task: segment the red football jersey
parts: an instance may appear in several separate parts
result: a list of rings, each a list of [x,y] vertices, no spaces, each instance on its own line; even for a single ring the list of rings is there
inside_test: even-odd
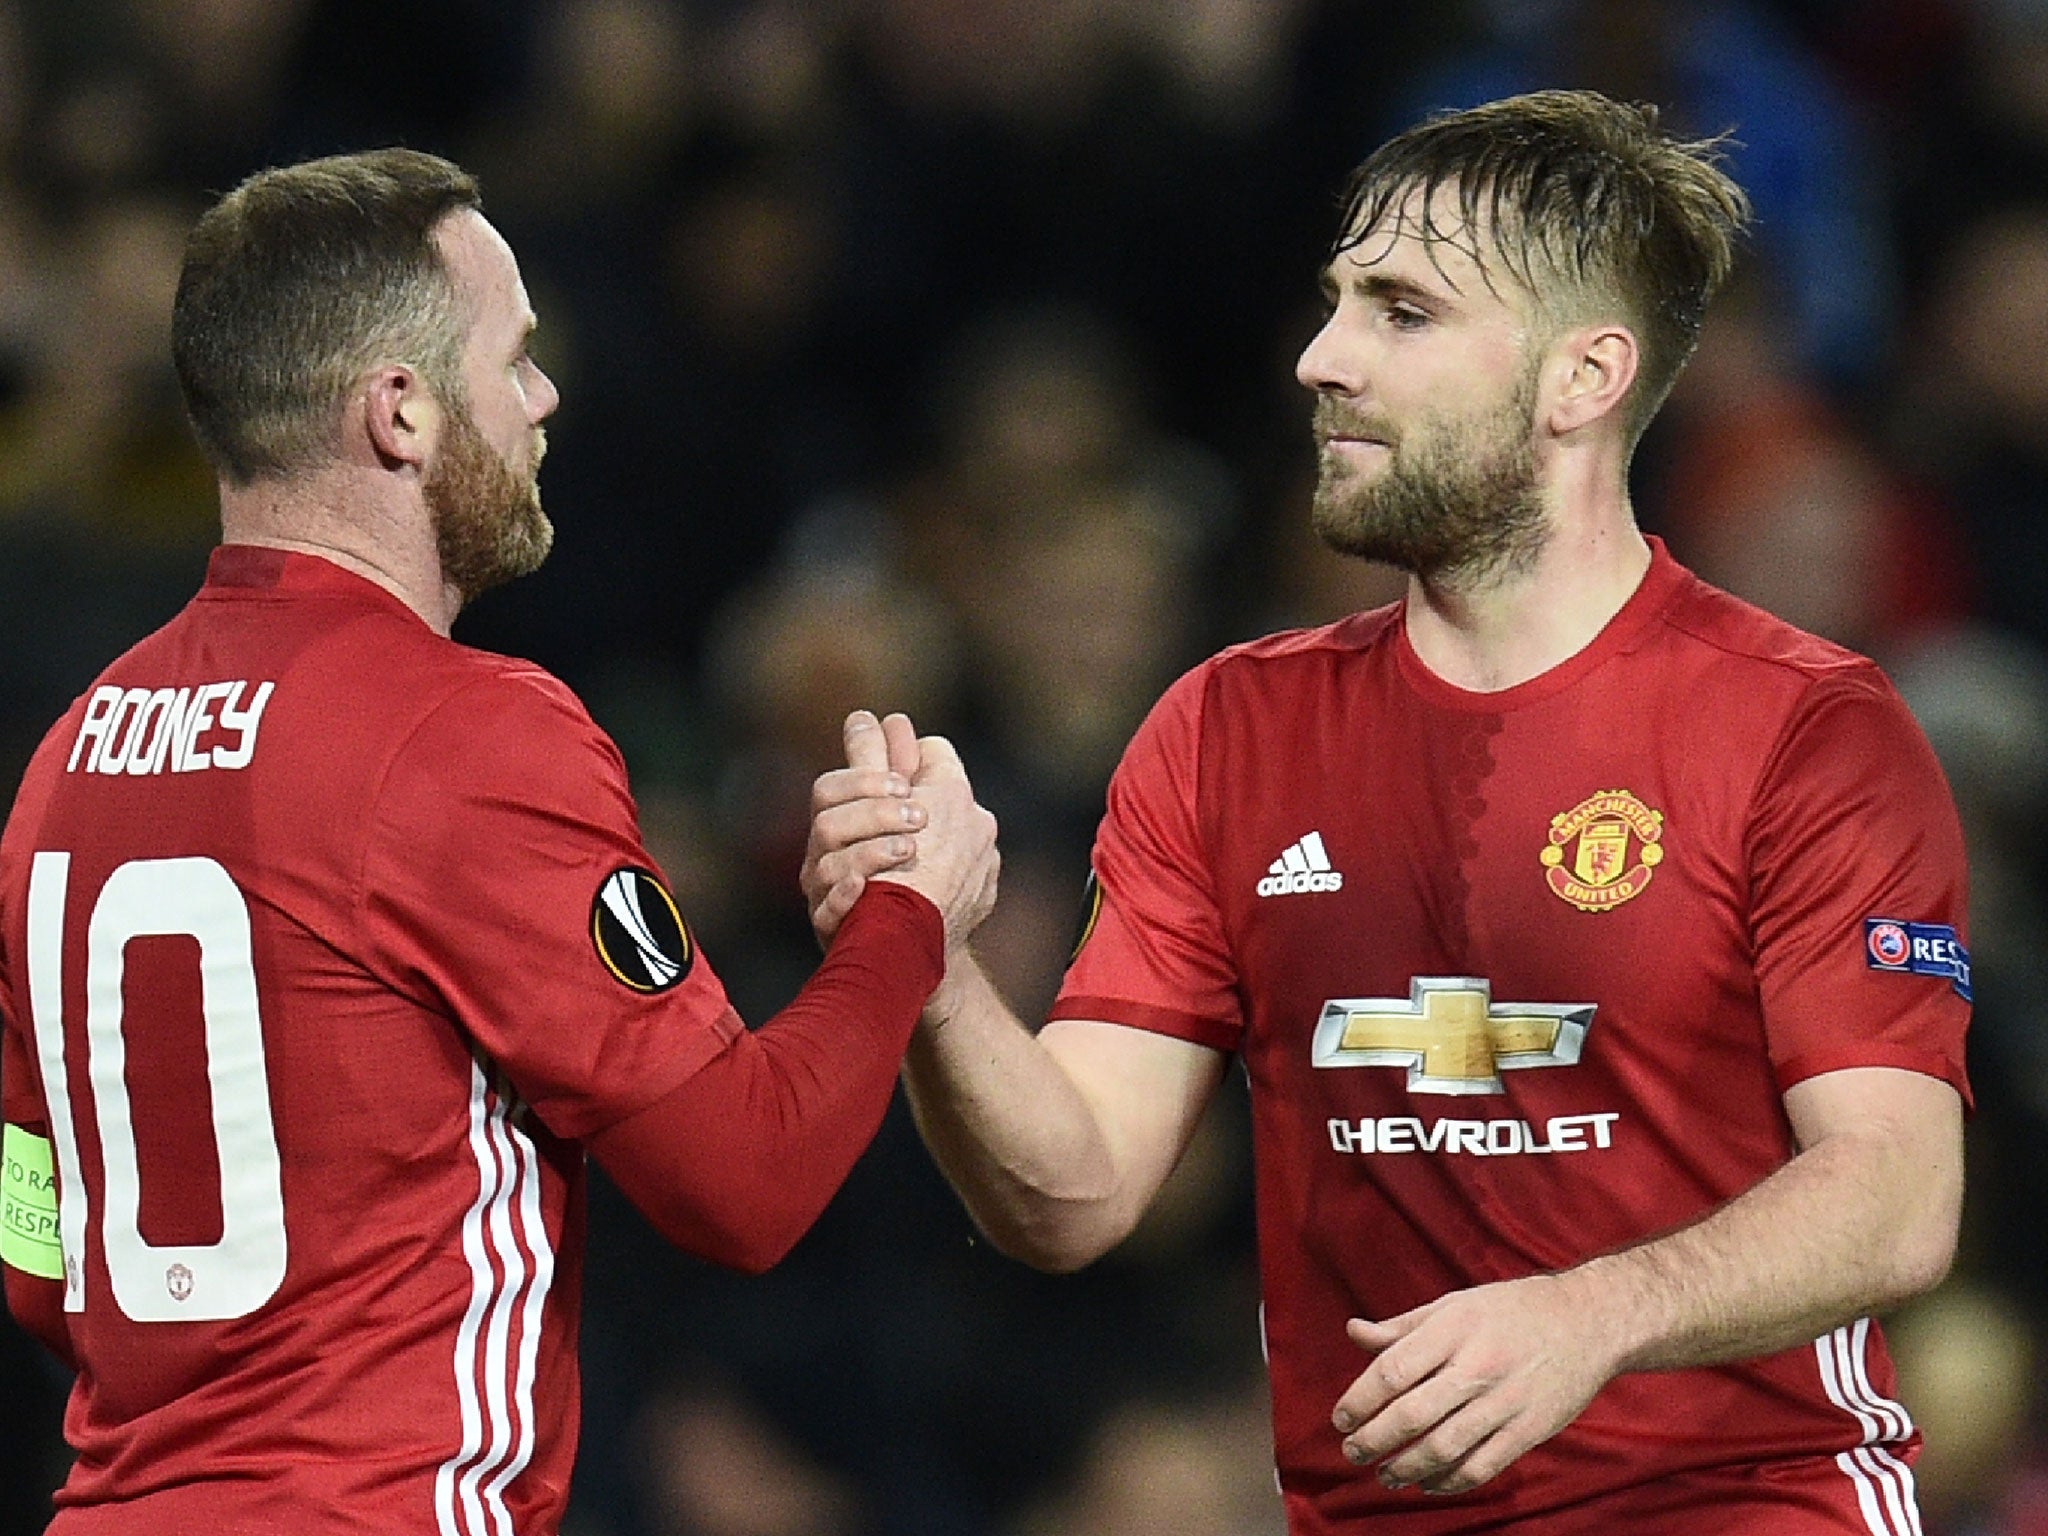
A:
[[[1093,861],[1102,903],[1052,1014],[1147,1028],[1241,1055],[1251,1081],[1266,1329],[1281,1480],[1292,1531],[1531,1532],[1915,1532],[1909,1463],[1918,1445],[1876,1326],[1861,1321],[1800,1349],[1720,1368],[1621,1376],[1572,1425],[1476,1492],[1448,1499],[1390,1490],[1343,1460],[1329,1413],[1367,1361],[1343,1334],[1348,1316],[1391,1317],[1455,1289],[1564,1267],[1690,1221],[1760,1182],[1795,1151],[1780,1096],[1804,1077],[1862,1065],[1935,1074],[1964,1092],[1963,842],[1944,779],[1920,731],[1875,666],[1705,586],[1657,547],[1641,588],[1589,647],[1546,674],[1498,694],[1470,694],[1429,673],[1410,648],[1398,607],[1224,651],[1173,686],[1133,741],[1113,782]]]
[[[441,639],[389,593],[320,559],[231,546],[215,553],[207,586],[175,621],[119,659],[54,729],[31,764],[0,847],[0,1004],[5,1010],[4,1115],[54,1142],[68,1327],[81,1370],[66,1416],[77,1465],[59,1496],[55,1533],[436,1532],[443,1536],[530,1536],[556,1529],[574,1453],[583,1178],[581,1139],[666,1095],[733,1040],[741,1026],[683,927],[642,845],[619,754],[566,689],[541,670]]]

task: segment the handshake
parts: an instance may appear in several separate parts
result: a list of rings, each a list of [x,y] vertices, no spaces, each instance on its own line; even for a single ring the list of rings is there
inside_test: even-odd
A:
[[[963,944],[995,906],[1000,865],[995,816],[977,803],[959,755],[943,736],[918,737],[908,717],[894,713],[880,720],[864,709],[850,713],[843,727],[848,766],[822,773],[813,785],[811,829],[800,881],[815,933],[826,946],[870,879],[902,883],[930,900],[942,915],[949,954]]]

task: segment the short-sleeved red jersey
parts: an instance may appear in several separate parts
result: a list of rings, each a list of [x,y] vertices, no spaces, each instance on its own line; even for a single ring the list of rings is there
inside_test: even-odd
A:
[[[245,546],[217,551],[206,587],[175,621],[119,659],[53,730],[32,762],[0,846],[0,1007],[5,1010],[4,1115],[55,1144],[67,1322],[81,1372],[66,1415],[77,1464],[59,1498],[55,1533],[434,1532],[441,1536],[528,1536],[556,1529],[573,1458],[584,1138],[663,1097],[727,1046],[741,1028],[642,848],[619,754],[564,687],[540,670],[442,639],[390,594],[326,561]]]
[[[1910,1461],[1918,1446],[1877,1328],[1862,1321],[1804,1347],[1738,1365],[1619,1377],[1564,1431],[1474,1493],[1446,1499],[1387,1489],[1343,1460],[1329,1413],[1366,1361],[1342,1331],[1348,1316],[1390,1317],[1458,1288],[1562,1268],[1690,1221],[1763,1180],[1795,1151],[1780,1095],[1805,1077],[1856,1065],[1904,1068],[1944,1078],[1963,1094],[1967,983],[1962,838],[1943,776],[1917,727],[1876,667],[1701,584],[1658,546],[1640,589],[1589,647],[1546,674],[1498,694],[1468,694],[1430,674],[1408,645],[1399,607],[1227,650],[1182,679],[1153,711],[1114,778],[1094,858],[1102,905],[1052,1013],[1155,1030],[1242,1055],[1252,1088],[1264,1302],[1279,1472],[1294,1533],[1523,1531],[1913,1533]]]

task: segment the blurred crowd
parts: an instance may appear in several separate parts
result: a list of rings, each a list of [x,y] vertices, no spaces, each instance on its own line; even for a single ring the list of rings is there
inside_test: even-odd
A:
[[[1720,133],[1761,217],[1744,269],[1636,466],[1638,514],[1704,576],[1885,663],[1942,754],[1971,836],[1977,998],[1970,1201],[1957,1275],[1896,1323],[1904,1395],[1930,1436],[1920,1482],[1936,1536],[2048,1534],[2048,1401],[2036,1369],[2048,1311],[2048,521],[2048,0],[0,0],[0,797],[44,729],[108,658],[169,616],[196,584],[215,533],[212,482],[186,436],[166,352],[182,235],[205,201],[263,164],[394,142],[448,153],[479,174],[542,317],[534,351],[562,388],[543,490],[560,535],[549,567],[465,614],[457,638],[539,659],[574,685],[629,758],[649,841],[742,1014],[760,1021],[789,999],[816,959],[796,884],[811,776],[836,762],[847,707],[898,708],[955,739],[1004,832],[1003,900],[979,948],[1027,1017],[1049,1002],[1072,939],[1103,782],[1144,709],[1176,673],[1222,643],[1387,600],[1397,584],[1316,548],[1304,517],[1313,463],[1291,360],[1317,322],[1315,282],[1348,168],[1422,111],[1556,83],[1657,102],[1687,132]],[[735,1279],[668,1253],[601,1182],[593,1195],[585,1418],[572,1536],[1273,1536],[1241,1092],[1228,1093],[1140,1234],[1088,1273],[1049,1279],[992,1255],[929,1165],[900,1106],[817,1230],[768,1278]],[[0,1326],[0,1533],[37,1530],[64,1465],[56,1368]]]

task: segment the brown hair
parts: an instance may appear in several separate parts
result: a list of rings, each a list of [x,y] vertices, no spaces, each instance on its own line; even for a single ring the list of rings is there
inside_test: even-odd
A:
[[[396,148],[319,159],[254,174],[207,211],[189,236],[173,314],[173,356],[189,418],[202,449],[221,475],[235,486],[301,471],[334,452],[342,403],[362,374],[389,360],[413,365],[436,393],[453,402],[462,399],[460,361],[465,322],[432,233],[446,216],[481,204],[478,185],[468,173],[438,156]]]
[[[1560,325],[1595,315],[1623,320],[1637,336],[1641,357],[1624,424],[1632,444],[1661,405],[1696,342],[1706,305],[1731,271],[1737,239],[1751,220],[1750,200],[1720,167],[1725,137],[1686,142],[1660,130],[1655,106],[1619,103],[1589,90],[1545,90],[1430,118],[1386,143],[1355,170],[1345,196],[1345,216],[1332,255],[1351,249],[1414,209],[1424,243],[1457,240],[1490,267],[1481,243]],[[1446,187],[1455,192],[1460,225],[1446,230],[1437,220],[1436,194]]]

